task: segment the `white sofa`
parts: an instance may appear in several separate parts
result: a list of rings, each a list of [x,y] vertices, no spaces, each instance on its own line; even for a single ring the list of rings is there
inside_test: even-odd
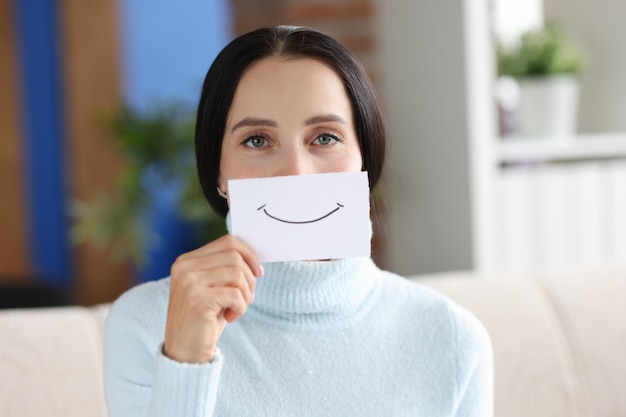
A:
[[[626,264],[556,272],[497,276],[482,276],[467,273],[412,277],[415,281],[444,293],[469,309],[483,322],[492,338],[495,362],[495,415],[499,417],[522,417],[583,416],[626,417]],[[11,310],[0,310],[0,416],[7,417],[105,417],[106,413],[102,384],[101,349],[102,329],[108,305],[87,308],[75,307]]]

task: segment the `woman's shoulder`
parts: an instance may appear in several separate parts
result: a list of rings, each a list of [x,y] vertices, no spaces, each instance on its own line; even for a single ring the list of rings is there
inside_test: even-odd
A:
[[[452,301],[442,294],[432,289],[392,272],[380,270],[379,279],[378,281],[381,289],[381,296],[387,301],[395,300],[394,304],[400,307],[408,309],[428,310],[436,313],[440,313],[444,310],[448,310]]]
[[[397,316],[403,320],[414,321],[417,316],[421,323],[429,323],[440,331],[447,329],[449,335],[455,339],[457,343],[466,344],[490,345],[489,337],[482,323],[468,310],[445,295],[431,288],[388,271],[381,271],[381,291],[382,303],[395,309]]]
[[[116,329],[121,330],[125,328],[135,329],[142,328],[147,330],[162,327],[166,318],[169,294],[170,278],[165,278],[160,280],[143,283],[135,286],[123,293],[118,299],[114,301],[108,314],[106,323],[109,330]]]
[[[142,283],[130,288],[115,300],[112,306],[112,310],[117,309],[125,309],[130,308],[134,310],[142,307],[146,308],[158,306],[163,303],[167,303],[169,294],[170,278],[164,278],[159,280]]]
[[[447,296],[418,282],[384,271],[380,275],[380,289],[379,310],[389,312],[385,324],[395,327],[394,334],[398,334],[396,343],[406,350],[419,351],[422,357],[429,357],[432,363],[438,364],[436,372],[440,375],[444,374],[443,367],[446,362],[451,367],[457,393],[462,398],[464,390],[479,390],[481,394],[475,397],[479,400],[492,389],[493,359],[493,352],[490,338],[484,326],[474,314]],[[491,400],[487,399],[479,405],[486,408]]]

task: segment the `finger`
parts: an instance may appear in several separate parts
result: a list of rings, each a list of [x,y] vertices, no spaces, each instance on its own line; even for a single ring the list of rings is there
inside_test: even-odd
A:
[[[225,235],[197,249],[181,255],[178,259],[183,260],[191,258],[200,257],[230,250],[235,250],[239,252],[244,260],[249,266],[254,275],[258,277],[263,276],[263,270],[257,256],[255,251],[247,244],[241,240],[231,235]]]
[[[263,270],[262,268],[255,250],[251,248],[248,244],[237,238],[227,234],[219,244],[224,246],[223,252],[232,249],[236,250],[241,256],[256,277],[259,277],[263,275]]]
[[[229,287],[238,289],[242,294],[247,304],[251,303],[255,287],[254,279],[249,272],[247,273],[239,267],[233,266],[224,266],[212,270],[212,275],[210,278],[200,277],[198,283],[203,286],[213,288]]]
[[[248,264],[243,259],[240,253],[232,249],[227,251],[213,254],[202,257],[189,258],[184,260],[178,261],[172,267],[172,276],[176,278],[186,276],[192,276],[204,286],[210,286],[231,285],[230,280],[244,279],[246,283],[240,283],[242,288],[245,285],[248,291],[252,293],[256,286],[256,279]]]
[[[237,289],[230,287],[220,287],[211,290],[210,304],[212,304],[208,307],[217,311],[223,311],[224,319],[231,323],[243,315],[247,309],[247,303],[243,296],[242,292]]]

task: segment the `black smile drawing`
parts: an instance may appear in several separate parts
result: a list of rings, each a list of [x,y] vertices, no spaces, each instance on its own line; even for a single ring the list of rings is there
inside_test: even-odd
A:
[[[345,206],[337,202],[337,207],[328,213],[316,219],[304,221],[291,221],[282,219],[269,214],[265,207],[268,204],[265,204],[258,208],[257,210],[263,209],[263,212],[269,217],[275,220],[286,223],[293,224],[304,224],[313,223],[324,219],[328,217],[339,210]]]

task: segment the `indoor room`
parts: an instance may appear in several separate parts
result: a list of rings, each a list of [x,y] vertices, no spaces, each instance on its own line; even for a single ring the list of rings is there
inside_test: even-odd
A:
[[[607,0],[477,0],[434,2],[406,0],[192,0],[188,1],[104,0],[93,2],[67,0],[7,0],[0,2],[0,219],[0,333],[4,342],[0,349],[0,416],[128,416],[113,410],[106,366],[106,322],[114,302],[135,287],[154,288],[179,270],[185,255],[222,240],[242,225],[234,210],[224,217],[236,195],[220,188],[222,172],[218,171],[217,203],[212,202],[197,168],[199,104],[213,84],[203,85],[208,69],[230,42],[258,28],[285,25],[312,28],[337,40],[361,65],[374,88],[386,135],[386,150],[366,150],[385,164],[375,182],[363,161],[364,192],[363,223],[342,222],[326,237],[320,231],[262,244],[288,252],[306,240],[314,247],[344,246],[340,251],[260,261],[271,276],[273,263],[365,256],[377,270],[400,278],[427,294],[436,293],[484,329],[491,346],[482,350],[492,365],[488,414],[459,400],[450,416],[625,416],[626,324],[626,163],[626,49],[622,45],[626,4]],[[276,188],[280,201],[305,199],[342,186],[338,176],[332,187],[297,185],[293,192]],[[409,368],[376,381],[394,391],[411,383]],[[387,399],[388,415],[403,415],[411,400],[403,394]],[[342,77],[357,124],[363,105]],[[337,198],[330,213],[314,221],[350,212]],[[302,415],[333,415],[319,409],[308,408],[301,402]],[[356,196],[358,189],[349,183],[340,198]],[[409,343],[396,347],[399,358],[413,351]],[[168,340],[160,329],[158,339],[167,357]],[[423,319],[415,314],[403,320],[409,327]],[[258,204],[253,212],[268,214],[272,207]],[[238,408],[218,404],[214,415]],[[306,52],[280,62],[301,62]],[[260,415],[282,415],[278,407]],[[160,317],[168,314],[166,294]],[[260,226],[250,225],[251,234],[258,235]],[[267,108],[278,105],[267,95]],[[227,362],[228,349],[218,342]],[[360,156],[366,152],[360,136]]]

